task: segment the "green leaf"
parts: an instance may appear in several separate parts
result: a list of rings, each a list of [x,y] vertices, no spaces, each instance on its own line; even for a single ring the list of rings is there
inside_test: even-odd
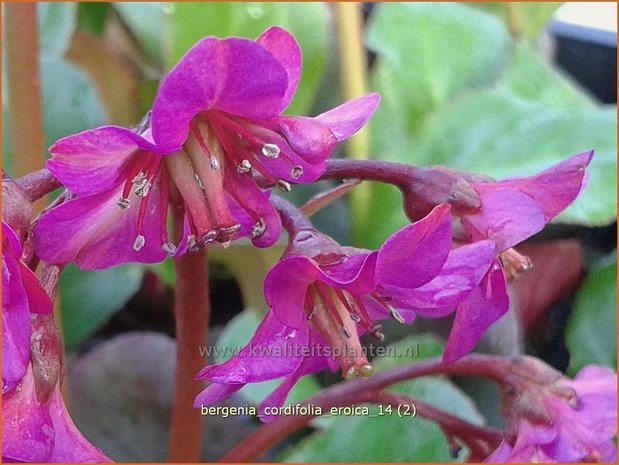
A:
[[[65,268],[62,274],[60,284],[60,296],[64,341],[67,347],[71,348],[86,340],[108,321],[114,313],[121,309],[129,299],[139,290],[142,281],[143,267],[135,265],[127,265],[98,272],[82,271],[71,265]]]
[[[201,38],[211,35],[219,37],[240,36],[254,39],[270,26],[278,25],[287,29],[298,39],[303,55],[303,70],[298,90],[288,112],[293,113],[304,113],[308,111],[314,99],[315,93],[326,66],[327,46],[327,6],[321,3],[295,3],[233,2],[231,3],[177,3],[168,5],[166,18],[170,33],[169,55],[166,61],[169,68],[177,63],[184,53]]]
[[[98,95],[91,82],[84,73],[68,62],[54,58],[42,58],[41,64],[44,123],[47,147],[61,138],[88,129],[103,125],[106,119],[102,104]]]
[[[490,15],[458,4],[434,3],[387,3],[378,5],[367,33],[367,45],[379,55],[379,61],[375,73],[374,88],[383,94],[383,101],[379,110],[382,124],[376,124],[378,132],[387,126],[387,116],[399,115],[396,120],[406,132],[418,125],[425,114],[452,99],[465,89],[479,87],[492,83],[498,76],[505,64],[509,45],[509,38],[500,21]],[[377,141],[379,149],[392,147],[393,141],[387,135]]]
[[[533,175],[579,152],[595,149],[596,153],[588,169],[589,177],[587,187],[571,207],[559,216],[557,221],[592,226],[602,226],[613,222],[616,216],[616,131],[617,119],[615,107],[566,110],[523,100],[504,89],[493,89],[472,94],[438,110],[427,122],[409,156],[422,164],[446,165],[450,168],[488,175],[497,179]]]
[[[110,3],[96,2],[90,2],[86,3],[78,3],[78,22],[81,29],[97,37],[101,36],[103,32],[107,18],[111,8]]]
[[[163,54],[164,20],[164,9],[173,7],[172,3],[148,2],[116,2],[113,6],[138,40],[143,50],[149,59],[157,63],[163,63]]]
[[[566,334],[566,343],[570,353],[569,375],[575,375],[584,365],[592,363],[604,365],[616,369],[617,363],[616,355],[617,351],[616,340],[617,316],[617,286],[616,282],[617,270],[617,259],[616,252],[611,256],[606,258],[600,262],[591,270],[581,286],[576,296],[574,308],[567,325]]]
[[[437,424],[418,417],[399,417],[395,409],[390,416],[383,408],[384,415],[379,416],[380,410],[376,405],[370,408],[370,415],[332,416],[324,429],[311,435],[285,453],[284,460],[290,462],[445,462],[452,461],[446,439]],[[430,377],[400,383],[389,390],[411,396],[466,419],[476,424],[483,424],[483,419],[471,401],[451,382],[439,377]],[[442,344],[436,339],[429,335],[409,336],[393,345],[397,355],[387,358],[382,358],[373,364],[378,371],[442,354]]]
[[[591,109],[595,106],[593,102],[575,82],[545,61],[533,48],[530,44],[523,42],[515,45],[512,52],[511,60],[502,79],[502,83],[517,96],[525,100],[567,110],[576,110]]]
[[[236,354],[250,341],[256,329],[262,320],[262,316],[256,310],[245,310],[234,318],[228,323],[218,339],[217,344],[213,349],[213,355],[217,364],[222,363]],[[250,403],[258,405],[280,385],[282,379],[272,381],[249,384],[238,392]],[[299,403],[320,391],[320,385],[314,376],[305,376],[297,382],[288,397],[286,405]]]
[[[40,52],[41,56],[45,56],[62,57],[69,46],[71,38],[75,30],[77,19],[77,3],[72,3],[41,2],[37,4],[37,11],[39,30],[39,36]]]

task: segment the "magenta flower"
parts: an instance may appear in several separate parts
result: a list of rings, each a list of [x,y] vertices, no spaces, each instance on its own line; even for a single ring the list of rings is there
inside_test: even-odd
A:
[[[448,362],[457,360],[471,351],[488,327],[508,311],[509,305],[505,275],[514,275],[532,266],[527,259],[510,248],[540,231],[555,217],[572,203],[582,190],[585,177],[585,169],[591,160],[594,152],[585,152],[574,156],[532,177],[493,182],[470,182],[481,199],[481,206],[476,212],[455,212],[460,222],[456,226],[456,240],[463,242],[473,242],[479,240],[490,240],[495,241],[499,257],[471,295],[457,307],[455,320],[445,348],[444,360]]]
[[[31,313],[50,313],[52,309],[52,302],[41,286],[35,274],[21,260],[22,246],[17,236],[8,224],[3,221],[2,226],[2,366],[3,394],[15,388],[25,374],[30,358],[30,321]]]
[[[52,158],[46,166],[76,197],[43,214],[35,228],[36,247],[42,259],[60,265],[74,260],[83,269],[100,269],[127,262],[153,263],[215,241],[225,244],[243,233],[250,235],[255,245],[265,247],[274,244],[281,231],[280,221],[267,196],[256,184],[253,175],[257,173],[274,183],[311,182],[318,178],[337,143],[349,137],[364,125],[379,103],[379,94],[371,94],[349,102],[314,118],[280,116],[293,97],[300,77],[301,53],[296,40],[285,30],[275,27],[267,30],[255,41],[239,38],[217,39],[211,36],[198,42],[163,80],[153,107],[150,126],[140,134],[115,126],[102,127],[62,139],[51,148]],[[169,204],[180,204],[184,211],[184,231],[176,231],[181,239],[175,242],[169,238],[167,222]]]
[[[49,399],[42,401],[37,388],[32,366],[28,364],[27,371],[15,390],[2,395],[2,462],[71,463],[98,462],[110,462],[111,460],[98,449],[89,443],[78,430],[69,415],[63,401],[60,390],[60,384],[56,385]]]
[[[303,375],[328,368],[335,372],[339,367],[346,378],[371,375],[372,368],[364,354],[358,338],[366,332],[382,339],[383,335],[377,321],[391,317],[403,323],[412,321],[416,313],[409,308],[451,307],[464,298],[478,284],[494,257],[495,249],[492,241],[483,241],[451,251],[451,217],[448,204],[437,207],[425,218],[402,229],[390,237],[377,252],[342,246],[312,229],[299,229],[284,257],[269,273],[265,281],[265,295],[271,310],[256,332],[250,344],[237,356],[220,365],[206,367],[197,377],[213,383],[196,398],[195,406],[210,404],[236,391],[246,384],[285,377],[279,388],[264,401],[263,407],[281,405],[297,380]],[[275,348],[281,353],[274,357]]]
[[[617,376],[611,369],[590,365],[583,368],[573,380],[562,379],[541,397],[541,411],[536,419],[520,417],[516,422],[516,440],[504,440],[496,451],[485,460],[489,462],[616,462],[617,450],[612,439],[617,433]],[[531,398],[525,407],[531,409]]]

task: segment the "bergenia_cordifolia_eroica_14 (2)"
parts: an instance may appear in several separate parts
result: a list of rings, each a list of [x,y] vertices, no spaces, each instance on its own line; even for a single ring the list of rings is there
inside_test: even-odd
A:
[[[107,126],[83,132],[60,140],[52,146],[47,168],[68,190],[64,202],[43,214],[33,230],[39,256],[49,263],[64,264],[73,261],[82,269],[101,269],[127,262],[153,263],[214,242],[227,244],[236,237],[248,234],[256,246],[268,247],[278,239],[282,225],[265,192],[258,187],[254,174],[281,186],[315,181],[325,169],[327,159],[337,145],[363,126],[377,107],[380,97],[375,92],[353,100],[313,118],[282,115],[294,96],[301,74],[301,51],[294,37],[281,27],[271,27],[256,39],[207,37],[194,45],[162,81],[148,119],[136,130]],[[176,244],[168,231],[168,208],[171,201],[183,205],[185,218],[176,225]]]
[[[2,460],[13,462],[106,462],[110,460],[83,437],[70,418],[61,395],[60,385],[61,357],[62,352],[60,339],[53,322],[52,302],[35,275],[21,259],[22,245],[19,237],[8,224],[2,221],[2,356],[2,372],[3,380],[2,403]]]

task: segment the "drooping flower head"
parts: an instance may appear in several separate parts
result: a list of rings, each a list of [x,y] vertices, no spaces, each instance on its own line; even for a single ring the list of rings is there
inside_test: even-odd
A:
[[[476,286],[494,257],[494,244],[490,241],[483,241],[451,251],[451,217],[448,205],[440,205],[423,219],[406,227],[392,235],[377,252],[342,246],[311,228],[299,229],[294,236],[285,256],[269,273],[265,281],[265,296],[271,310],[248,345],[239,355],[220,365],[206,367],[197,378],[213,382],[196,400],[196,405],[212,403],[239,389],[245,384],[286,377],[280,387],[266,400],[263,406],[282,403],[299,377],[328,367],[334,371],[341,368],[344,377],[369,376],[373,371],[358,338],[366,332],[383,339],[379,321],[391,317],[403,323],[412,321],[416,315],[410,308],[453,307]],[[273,348],[283,346],[285,356],[271,357]],[[329,348],[329,354],[319,350],[323,346]]]
[[[52,147],[48,168],[76,197],[43,214],[35,229],[36,244],[42,259],[54,263],[66,263],[73,260],[82,268],[99,269],[126,262],[155,262],[213,242],[227,243],[241,234],[250,235],[256,246],[270,246],[278,239],[281,229],[279,217],[254,179],[255,172],[276,184],[311,182],[318,178],[337,143],[347,138],[364,125],[379,103],[378,93],[354,100],[314,118],[281,116],[297,89],[301,67],[301,52],[295,39],[284,29],[273,27],[264,32],[256,41],[239,38],[218,39],[210,36],[197,43],[162,81],[150,118],[139,134],[120,127],[107,126],[64,138]],[[182,206],[185,226],[173,234],[181,239],[175,241],[168,232],[168,210],[170,204]],[[250,218],[248,231],[240,231]]]
[[[534,392],[530,391],[517,393],[507,411],[509,415],[507,437],[498,448],[486,461],[493,462],[616,462],[617,451],[613,439],[617,431],[617,375],[610,369],[592,365],[583,368],[572,381],[561,376],[552,384],[537,386]]]
[[[453,327],[447,342],[444,356],[446,361],[454,361],[470,352],[490,325],[506,313],[509,307],[509,299],[507,294],[506,277],[512,277],[532,266],[528,258],[517,253],[512,247],[539,232],[554,218],[571,204],[582,190],[585,179],[585,170],[594,155],[592,151],[578,154],[534,176],[494,182],[486,179],[472,179],[470,184],[480,197],[481,207],[476,211],[455,211],[455,240],[464,243],[472,243],[479,240],[492,240],[496,245],[498,256],[493,265],[470,296],[458,306]]]
[[[22,251],[22,246],[17,236],[8,224],[3,221],[2,226],[2,364],[3,394],[15,388],[26,372],[30,357],[30,322],[31,314],[43,314],[52,312],[52,302],[41,286],[36,276],[21,259]]]

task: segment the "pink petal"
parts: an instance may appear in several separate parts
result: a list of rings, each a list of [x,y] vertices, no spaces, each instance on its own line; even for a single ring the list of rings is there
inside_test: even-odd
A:
[[[148,205],[141,234],[145,237],[144,247],[138,252],[133,249],[134,242],[138,234],[137,223],[140,203],[138,198],[133,192],[130,198],[131,206],[126,209],[121,209],[116,205],[121,194],[120,190],[112,190],[84,197],[78,197],[48,211],[41,216],[34,228],[35,246],[41,258],[46,262],[63,265],[73,261],[82,269],[102,269],[124,263],[156,263],[166,258],[167,254],[161,250],[160,226],[161,222],[158,181],[152,187],[148,197]]]
[[[213,109],[250,119],[265,119],[277,116],[280,112],[289,87],[287,71],[272,53],[257,43],[248,39],[230,38],[221,40],[207,36],[190,49],[171,72],[163,79],[152,109],[152,127],[153,137],[158,146],[165,151],[177,151],[187,138],[190,120],[201,112]]]
[[[593,150],[575,155],[535,176],[504,181],[497,183],[506,188],[518,190],[528,195],[536,201],[544,214],[546,222],[550,221],[574,201],[584,187],[585,169],[590,163],[594,153]]]
[[[482,241],[459,247],[451,251],[443,267],[438,275],[429,282],[416,289],[386,288],[388,292],[396,301],[398,306],[406,308],[417,309],[422,316],[440,318],[451,311],[477,287],[496,257],[495,244],[491,241]]]
[[[459,304],[456,310],[456,317],[446,344],[443,359],[446,364],[457,360],[467,354],[472,350],[488,327],[506,313],[509,307],[509,299],[507,294],[506,283],[502,268],[496,261],[491,269],[482,280],[478,287],[474,290],[465,301]]]
[[[229,396],[243,388],[246,384],[220,384],[214,383],[210,385],[199,394],[194,401],[193,408],[200,408],[202,405],[207,406],[224,399],[228,398]]]
[[[50,458],[45,461],[56,463],[106,463],[111,461],[108,457],[103,454],[101,450],[92,445],[80,432],[75,425],[69,415],[61,395],[59,386],[57,386],[49,405],[49,410],[55,434],[54,446]]]
[[[255,41],[270,52],[279,62],[286,71],[288,78],[288,87],[281,103],[281,111],[288,107],[297,89],[301,74],[302,62],[302,55],[300,47],[295,38],[286,30],[280,27],[274,26],[264,31]]]
[[[299,349],[307,346],[309,334],[307,326],[298,330],[290,328],[282,324],[270,311],[256,331],[250,343],[241,350],[239,354],[234,356],[227,361],[219,365],[208,366],[198,374],[197,379],[206,379],[214,383],[225,384],[242,384],[272,380],[292,373],[302,362],[303,356]]]
[[[20,277],[23,283],[27,295],[29,311],[33,313],[51,313],[53,309],[53,304],[50,298],[39,282],[38,277],[23,262],[19,261],[18,264]]]
[[[400,230],[389,237],[381,247],[378,254],[375,279],[376,285],[390,286],[402,288],[416,288],[428,282],[436,276],[442,268],[449,253],[451,244],[451,217],[449,204],[441,204],[433,209],[426,217]]]
[[[498,252],[504,251],[530,237],[544,228],[546,221],[539,204],[531,197],[517,190],[505,187],[501,184],[487,184],[477,184],[473,186],[480,196],[483,205],[477,212],[461,216],[462,225],[470,235],[470,241],[489,239],[496,242]]]
[[[37,399],[31,365],[30,365],[18,388],[2,396],[2,453],[3,461],[8,460],[26,462],[48,462],[54,445],[54,430],[52,420],[48,411]]]
[[[124,183],[129,175],[128,170],[132,160],[139,150],[150,151],[155,151],[155,147],[147,140],[135,133],[122,127],[112,126],[105,126],[63,138],[54,144],[49,150],[53,157],[46,164],[51,173],[66,186],[69,190],[78,195],[88,195],[108,190]]]
[[[317,120],[329,126],[332,132],[338,141],[342,141],[348,138],[364,126],[379,105],[381,98],[379,93],[371,93],[347,102],[316,117]]]

